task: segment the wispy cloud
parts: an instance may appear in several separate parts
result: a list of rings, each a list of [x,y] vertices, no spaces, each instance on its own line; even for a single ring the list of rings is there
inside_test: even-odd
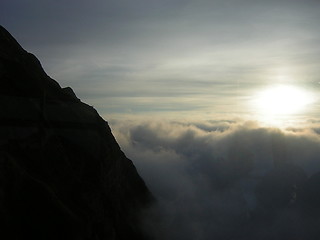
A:
[[[238,105],[242,112],[246,106],[246,100],[255,90],[266,85],[279,83],[300,84],[318,90],[313,84],[319,82],[319,44],[320,35],[318,29],[320,3],[314,0],[302,1],[292,0],[270,1],[234,0],[196,1],[148,1],[144,0],[132,1],[125,0],[117,1],[111,0],[107,1],[95,0],[90,2],[73,0],[62,4],[58,1],[13,1],[1,1],[0,20],[17,38],[26,49],[37,55],[50,75],[59,81],[62,86],[71,86],[81,99],[97,107],[102,114],[128,113],[126,109],[140,113],[154,111],[167,112],[180,110],[193,112],[197,110],[231,114]],[[105,107],[112,101],[112,108]]]

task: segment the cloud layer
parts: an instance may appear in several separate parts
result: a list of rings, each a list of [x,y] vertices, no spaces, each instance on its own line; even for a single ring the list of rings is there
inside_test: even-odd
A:
[[[320,205],[316,200],[320,194],[317,187],[320,183],[320,164],[319,160],[320,152],[320,136],[316,127],[305,129],[291,129],[281,130],[273,128],[264,128],[253,122],[219,121],[193,122],[156,122],[146,121],[133,122],[110,121],[116,138],[127,155],[131,158],[158,201],[157,205],[147,213],[146,228],[159,239],[305,239],[310,239],[320,234],[314,224],[319,223],[320,217],[316,210]]]

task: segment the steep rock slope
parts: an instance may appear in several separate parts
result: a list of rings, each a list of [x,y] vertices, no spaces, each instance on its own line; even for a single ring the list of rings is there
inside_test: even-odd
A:
[[[146,239],[139,226],[141,210],[153,201],[152,196],[130,160],[126,158],[115,140],[107,123],[98,114],[95,109],[79,100],[70,88],[61,88],[58,83],[46,75],[39,62],[35,56],[25,51],[4,28],[0,26],[0,234],[1,239],[84,239],[92,240],[105,239],[121,240],[126,239]]]

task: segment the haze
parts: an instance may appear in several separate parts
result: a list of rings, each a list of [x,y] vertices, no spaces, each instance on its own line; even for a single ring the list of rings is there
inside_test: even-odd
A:
[[[167,117],[186,116],[196,116],[204,119],[221,118],[256,118],[256,111],[250,104],[257,92],[276,84],[286,84],[319,93],[319,39],[320,35],[319,22],[320,5],[318,1],[279,0],[281,1],[224,0],[178,1],[148,1],[144,0],[132,1],[71,1],[66,2],[56,1],[1,1],[0,22],[11,31],[24,46],[39,57],[49,75],[58,80],[62,86],[72,86],[81,99],[93,105],[108,119],[146,115]],[[303,119],[317,116],[319,110],[317,102],[307,109]]]

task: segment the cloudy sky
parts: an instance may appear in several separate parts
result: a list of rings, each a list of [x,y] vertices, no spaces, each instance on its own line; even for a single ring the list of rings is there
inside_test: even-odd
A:
[[[146,229],[159,240],[230,239],[246,240],[257,239],[319,239],[320,231],[311,224],[320,223],[319,201],[320,169],[319,157],[320,153],[320,102],[318,97],[320,88],[320,0],[124,0],[20,0],[1,0],[0,5],[0,23],[15,36],[24,48],[37,56],[48,74],[59,82],[62,87],[71,86],[82,101],[94,106],[109,122],[120,146],[135,165],[157,199],[158,205],[146,212]]]
[[[274,87],[285,86],[295,87],[305,95],[315,96],[319,93],[320,45],[320,2],[316,0],[196,0],[134,0],[95,0],[91,1],[77,0],[60,1],[42,0],[3,0],[0,4],[0,23],[10,31],[27,50],[34,53],[41,61],[46,71],[63,86],[71,86],[82,100],[96,107],[106,119],[139,116],[181,117],[190,116],[205,119],[242,117],[257,118],[270,113],[261,111],[265,107],[256,101],[265,90],[272,88],[263,101],[268,103]],[[318,100],[314,97],[298,111],[293,111],[298,117],[316,117],[319,111]],[[278,94],[286,98],[286,88]]]

